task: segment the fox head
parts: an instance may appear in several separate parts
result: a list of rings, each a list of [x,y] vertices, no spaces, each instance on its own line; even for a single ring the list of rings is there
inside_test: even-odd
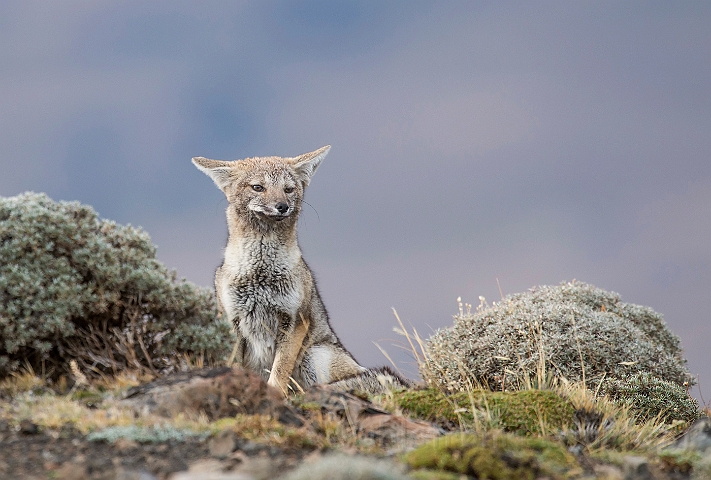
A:
[[[291,158],[275,157],[257,157],[232,161],[212,160],[202,157],[194,157],[192,161],[196,167],[212,178],[215,183],[225,194],[229,202],[228,219],[243,222],[255,229],[263,231],[285,228],[293,228],[301,208],[304,191],[314,173],[330,149],[329,145],[317,150]]]

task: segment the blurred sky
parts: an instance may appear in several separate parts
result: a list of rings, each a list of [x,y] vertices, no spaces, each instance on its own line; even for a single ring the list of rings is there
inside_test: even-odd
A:
[[[56,200],[77,200],[94,206],[102,217],[145,227],[157,245],[159,258],[189,280],[209,287],[226,240],[223,194],[189,162],[192,156],[226,159],[265,155],[295,156],[330,143],[333,147],[308,189],[299,238],[340,338],[364,365],[387,364],[374,342],[386,349],[406,374],[416,375],[416,366],[395,344],[393,308],[422,335],[452,323],[457,297],[476,306],[480,294],[492,302],[507,294],[575,278],[621,294],[624,301],[650,306],[664,315],[670,328],[681,337],[691,371],[701,376],[701,392],[711,401],[711,27],[711,2],[552,2],[282,1],[119,2],[10,0],[0,3],[0,196],[10,196],[29,190],[46,192]]]

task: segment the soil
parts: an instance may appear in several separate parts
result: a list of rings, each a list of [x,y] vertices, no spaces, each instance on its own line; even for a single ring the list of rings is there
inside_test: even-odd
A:
[[[281,474],[297,465],[303,458],[313,452],[307,449],[284,449],[237,440],[226,449],[214,440],[196,438],[170,442],[141,444],[129,440],[121,439],[112,444],[101,441],[88,441],[78,430],[64,429],[54,436],[40,431],[36,425],[26,423],[18,430],[5,424],[0,425],[0,479],[135,480],[169,479],[175,472],[187,472],[189,468],[196,474],[200,471],[211,471],[234,472],[236,478],[279,478]],[[244,476],[236,475],[244,471]]]

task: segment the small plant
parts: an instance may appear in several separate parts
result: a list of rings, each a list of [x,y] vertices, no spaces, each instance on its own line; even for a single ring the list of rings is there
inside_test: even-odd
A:
[[[660,315],[649,308],[623,303],[617,294],[601,290],[584,283],[575,282],[535,288],[526,293],[511,295],[490,307],[484,300],[475,313],[461,307],[453,326],[438,330],[426,341],[424,358],[420,365],[421,374],[428,384],[446,391],[465,391],[472,385],[482,385],[493,390],[511,390],[550,387],[548,378],[561,378],[575,382],[580,381],[594,389],[604,378],[621,379],[638,373],[647,372],[660,379],[682,386],[693,382],[682,357],[679,339],[669,331]]]
[[[27,366],[26,368],[13,372],[7,377],[0,381],[0,399],[4,396],[13,397],[21,393],[32,391],[43,391],[46,387],[46,382],[35,374],[31,366]]]
[[[91,376],[130,370],[155,374],[177,369],[184,354],[216,359],[227,357],[232,344],[230,326],[218,320],[213,294],[186,281],[179,281],[155,257],[156,248],[151,244],[148,234],[140,229],[100,219],[92,208],[75,202],[54,202],[44,194],[26,193],[12,198],[0,198],[0,377],[16,371],[24,362],[43,375]],[[68,368],[73,360],[74,370]]]
[[[671,382],[663,380],[646,373],[638,373],[626,378],[620,379],[611,379],[603,382],[601,392],[607,395],[615,401],[628,406],[631,413],[643,421],[658,417],[667,423],[671,423],[675,421],[692,422],[699,418],[701,414],[697,400],[690,396],[683,387]]]

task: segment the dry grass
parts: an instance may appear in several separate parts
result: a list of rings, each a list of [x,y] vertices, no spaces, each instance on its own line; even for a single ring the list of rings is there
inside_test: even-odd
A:
[[[582,444],[592,453],[598,453],[602,450],[609,449],[620,451],[632,451],[645,454],[651,454],[659,451],[670,444],[678,434],[680,422],[669,424],[664,422],[660,416],[643,422],[636,420],[629,407],[615,403],[606,397],[600,397],[582,385],[564,382],[556,390],[574,405],[578,418],[575,424],[561,434],[562,441],[571,444]]]
[[[36,375],[31,366],[26,365],[25,368],[17,372],[13,372],[7,377],[0,382],[0,393],[14,397],[20,393],[31,391],[40,388],[46,387],[45,381]]]
[[[711,399],[707,402],[704,397],[703,393],[702,384],[701,386],[700,376],[697,376],[697,386],[699,391],[699,395],[701,399],[701,413],[707,417],[711,417]]]

